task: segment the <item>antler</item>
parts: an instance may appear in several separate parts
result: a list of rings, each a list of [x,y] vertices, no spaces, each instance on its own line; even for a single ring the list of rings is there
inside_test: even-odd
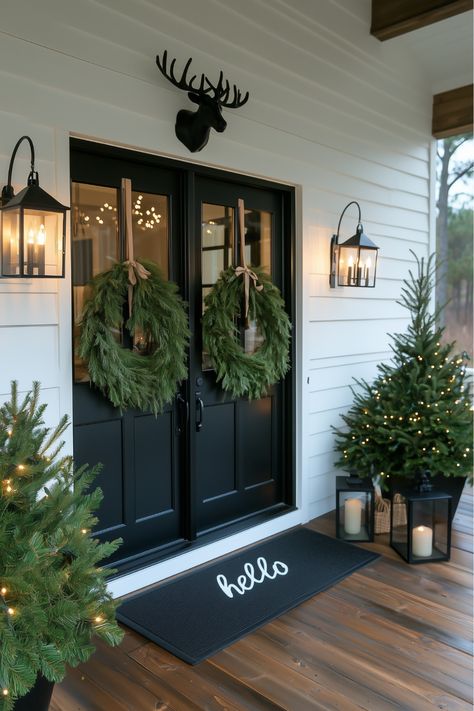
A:
[[[209,91],[203,87],[207,78],[202,73],[199,87],[194,87],[194,81],[197,75],[193,75],[190,80],[187,80],[187,73],[193,58],[189,58],[186,64],[181,77],[178,81],[174,74],[174,70],[176,62],[176,58],[173,58],[168,71],[167,61],[168,59],[167,50],[164,49],[162,61],[159,55],[156,56],[156,63],[162,74],[175,86],[180,89],[200,93]]]
[[[164,50],[162,60],[158,54],[156,60],[157,65],[163,75],[175,86],[180,89],[201,94],[208,94],[212,93],[213,98],[218,102],[221,107],[230,108],[238,108],[244,105],[250,96],[248,91],[242,99],[241,91],[233,84],[233,97],[231,101],[228,100],[231,89],[228,79],[224,82],[224,76],[221,70],[218,81],[216,85],[212,84],[210,80],[203,73],[198,86],[193,86],[197,75],[193,75],[189,81],[186,77],[193,58],[188,59],[180,79],[178,80],[174,74],[174,70],[177,58],[173,58],[168,69],[168,59],[167,50]]]
[[[228,101],[230,90],[230,85],[227,79],[224,86],[223,73],[221,70],[219,77],[218,83],[214,86],[206,76],[205,79],[209,87],[208,92],[211,88],[215,98],[221,107],[230,108],[238,108],[244,105],[247,101],[249,97],[249,93],[248,90],[242,99],[240,89],[239,91],[234,83],[233,88],[233,97],[232,101]]]

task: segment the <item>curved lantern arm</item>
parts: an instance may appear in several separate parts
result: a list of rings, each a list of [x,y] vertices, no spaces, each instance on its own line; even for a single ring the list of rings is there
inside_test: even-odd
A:
[[[14,197],[14,192],[12,184],[12,174],[14,161],[18,150],[21,144],[24,140],[28,141],[30,147],[31,161],[31,169],[28,178],[27,185],[38,185],[38,174],[35,170],[35,152],[32,140],[28,135],[23,135],[17,142],[13,150],[9,166],[7,184],[3,187],[2,194],[2,202],[6,203]]]
[[[356,201],[350,201],[346,206],[342,212],[340,217],[339,220],[337,230],[335,243],[338,244],[340,228],[343,217],[348,208],[352,205],[357,205],[358,211],[358,223],[357,230],[359,230],[359,226],[361,226],[361,209],[359,203]]]

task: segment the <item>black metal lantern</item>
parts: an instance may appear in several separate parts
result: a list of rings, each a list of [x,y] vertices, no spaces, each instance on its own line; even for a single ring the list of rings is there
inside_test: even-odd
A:
[[[397,506],[404,506],[406,515],[398,517],[394,520],[394,507],[392,502],[390,545],[403,558],[410,564],[449,560],[451,544],[451,517],[452,497],[444,492],[427,490],[423,486],[419,486],[417,490],[393,490],[392,495],[399,494]]]
[[[8,172],[8,184],[2,189],[1,206],[1,239],[2,277],[37,278],[64,278],[65,250],[65,214],[70,208],[63,205],[45,191],[39,185],[39,179],[34,164],[35,154],[31,137],[23,136],[17,143],[13,151]],[[23,140],[28,140],[31,152],[31,167],[26,187],[15,196],[11,182],[13,165],[18,148]]]
[[[374,541],[374,526],[375,494],[371,478],[358,479],[356,483],[351,483],[351,477],[336,476],[336,537],[349,541]]]
[[[355,201],[351,201],[344,209],[340,217],[336,233],[331,240],[330,269],[330,288],[336,288],[336,282],[339,286],[362,287],[370,288],[375,286],[378,248],[364,232],[361,222],[361,210],[359,204]],[[358,222],[355,234],[344,242],[339,244],[339,233],[342,219],[346,211],[352,205],[358,205]]]

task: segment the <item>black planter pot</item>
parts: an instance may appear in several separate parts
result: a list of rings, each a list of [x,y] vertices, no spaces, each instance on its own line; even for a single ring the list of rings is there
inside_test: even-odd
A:
[[[443,492],[452,496],[452,518],[454,518],[462,493],[466,481],[466,477],[446,477],[440,474],[430,476],[434,491]],[[398,487],[403,488],[411,485],[415,486],[416,480],[404,477],[391,475],[390,480],[390,497]]]
[[[54,682],[51,682],[41,675],[38,676],[35,684],[26,695],[18,699],[14,705],[14,711],[48,711],[54,686]]]

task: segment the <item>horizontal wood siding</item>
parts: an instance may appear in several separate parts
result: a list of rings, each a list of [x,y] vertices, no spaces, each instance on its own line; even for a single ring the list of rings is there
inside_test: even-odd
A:
[[[0,21],[0,88],[1,94],[0,171],[5,181],[10,153],[18,137],[27,132],[35,142],[42,186],[64,201],[69,199],[68,138],[71,134],[261,176],[298,186],[296,352],[298,505],[302,522],[331,507],[333,477],[331,425],[340,422],[339,415],[350,403],[352,377],[373,375],[377,361],[389,355],[387,333],[404,329],[407,317],[396,303],[402,282],[414,262],[410,247],[423,257],[429,248],[431,186],[430,149],[431,98],[418,67],[403,52],[370,37],[370,3],[366,0],[239,0],[203,0],[193,3],[188,0],[45,0],[41,3],[19,0],[3,8]],[[24,388],[35,377],[60,394],[60,407],[71,412],[70,275],[59,283],[0,281],[1,392],[7,392],[10,379],[19,378]],[[166,48],[181,68],[191,55],[195,70],[216,78],[219,70],[251,95],[248,104],[238,110],[225,110],[228,129],[222,134],[211,133],[210,142],[203,152],[191,156],[174,135],[175,113],[182,108],[192,108],[184,92],[179,92],[159,74],[154,56]],[[353,199],[360,201],[365,231],[381,246],[376,289],[328,289],[329,241],[344,206]],[[14,184],[19,189],[27,176],[28,154],[22,150],[15,165]],[[356,215],[348,210],[341,227],[342,237],[353,233]]]

